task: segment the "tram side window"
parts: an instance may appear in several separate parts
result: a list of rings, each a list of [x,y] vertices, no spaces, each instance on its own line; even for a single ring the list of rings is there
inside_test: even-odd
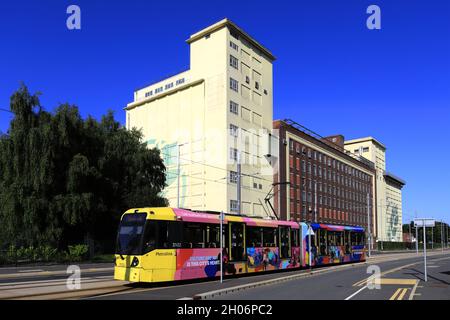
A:
[[[206,225],[202,224],[190,223],[184,223],[183,230],[183,248],[205,248],[206,238]]]
[[[352,232],[351,235],[351,245],[354,246],[364,245],[364,234],[360,233]]]
[[[317,230],[319,246],[320,254],[322,256],[328,255],[327,250],[326,235],[327,231],[325,230]]]
[[[335,246],[335,232],[331,231],[329,231],[328,234],[328,246]]]
[[[143,254],[145,254],[154,250],[157,248],[157,244],[156,235],[157,225],[156,221],[148,221],[146,225],[145,230],[143,242]]]
[[[246,232],[246,243],[247,247],[251,247],[252,248],[257,247],[261,247],[262,245],[262,232],[261,228],[253,227],[247,227]]]
[[[277,247],[277,240],[276,233],[277,229],[271,228],[263,228],[263,243],[264,247]]]
[[[182,225],[180,222],[158,221],[148,221],[146,225],[145,230],[143,242],[143,248],[144,254],[156,249],[168,249],[181,248],[182,244],[181,235]]]
[[[344,241],[345,252],[346,254],[350,254],[351,253],[350,250],[350,241],[349,243],[350,239],[349,238],[350,232],[345,230],[344,232],[344,236],[343,243]]]
[[[281,227],[279,228],[280,232],[280,243],[281,257],[283,258],[287,258],[291,257],[289,236],[290,232],[290,228],[288,227]]]
[[[207,247],[210,248],[219,248],[220,246],[220,227],[217,225],[207,225],[206,230],[206,239]]]
[[[341,232],[335,232],[335,245],[337,246],[341,246],[344,244],[342,243],[343,237],[343,233]]]
[[[158,221],[157,226],[157,230],[156,234],[157,238],[157,249],[166,249],[181,248],[181,233],[182,223],[178,222]]]
[[[291,247],[299,247],[299,230],[297,229],[291,229]]]
[[[231,226],[231,260],[234,261],[243,261],[244,259],[244,226],[246,225],[242,224],[232,223]]]

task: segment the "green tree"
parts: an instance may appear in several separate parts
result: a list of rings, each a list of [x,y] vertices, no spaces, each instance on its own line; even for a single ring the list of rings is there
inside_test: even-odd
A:
[[[142,142],[142,132],[134,130],[129,131],[120,126],[110,111],[99,121],[91,117],[83,120],[76,106],[65,104],[58,107],[54,113],[46,112],[40,105],[38,95],[31,95],[26,86],[22,85],[11,97],[11,109],[14,115],[7,135],[0,136],[0,246],[17,245],[36,245],[49,244],[60,247],[64,247],[71,243],[82,240],[87,237],[112,243],[120,216],[127,208],[151,206],[167,206],[167,201],[159,195],[165,186],[165,168],[158,149],[148,149]]]

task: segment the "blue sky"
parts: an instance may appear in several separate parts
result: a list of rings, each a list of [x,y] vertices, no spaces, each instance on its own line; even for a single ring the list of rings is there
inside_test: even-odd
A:
[[[48,110],[52,110],[60,103],[67,102],[78,105],[83,116],[90,114],[98,118],[108,109],[114,109],[118,120],[123,123],[125,119],[122,108],[132,100],[134,89],[170,74],[186,69],[189,65],[189,48],[185,41],[191,34],[225,17],[231,19],[273,52],[278,59],[274,65],[274,118],[291,118],[323,135],[342,134],[348,139],[371,135],[387,145],[387,168],[408,182],[404,190],[404,221],[416,213],[450,221],[450,172],[448,168],[450,132],[450,2],[442,0],[388,0],[242,1],[111,1],[89,0],[28,1],[16,0],[0,2],[0,108],[9,108],[9,97],[22,80],[33,91],[42,91],[41,103]],[[82,30],[70,32],[66,27],[66,7],[75,3],[81,7]],[[382,30],[366,29],[366,8],[373,3],[381,7]],[[6,132],[10,116],[0,110],[0,130]]]

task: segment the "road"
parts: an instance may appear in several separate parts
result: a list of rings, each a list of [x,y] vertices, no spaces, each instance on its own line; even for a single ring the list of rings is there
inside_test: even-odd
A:
[[[270,300],[394,300],[419,300],[423,299],[430,300],[450,300],[450,255],[438,255],[428,259],[428,282],[424,282],[424,271],[423,258],[419,257],[383,262],[369,265],[379,267],[381,274],[378,289],[374,281],[367,281],[371,274],[367,272],[368,266],[364,266],[341,270],[331,273],[321,274],[316,276],[267,286],[263,286],[221,296],[215,299],[228,300],[267,300],[270,296]]]
[[[423,258],[413,253],[384,254],[371,257],[367,263],[321,268],[310,270],[292,271],[226,279],[222,285],[219,281],[198,281],[173,284],[132,284],[112,280],[113,269],[111,264],[89,264],[81,265],[81,288],[76,290],[68,290],[66,284],[67,279],[66,266],[31,267],[23,268],[0,268],[0,299],[79,299],[102,300],[156,300],[199,299],[277,300],[302,299],[308,300],[325,299],[351,300],[366,299],[388,300],[393,299],[450,299],[450,250],[443,253],[436,251],[429,254],[429,280],[426,284],[423,280]],[[380,290],[369,290],[366,279],[371,275],[367,273],[368,266],[378,266],[382,273]],[[236,288],[242,289],[235,293]],[[246,288],[250,285],[256,287]]]

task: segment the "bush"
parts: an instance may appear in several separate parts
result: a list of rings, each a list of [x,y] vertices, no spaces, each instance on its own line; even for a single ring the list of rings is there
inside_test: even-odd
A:
[[[57,253],[58,253],[56,248],[53,248],[49,246],[40,246],[37,251],[41,260],[46,262],[53,261],[57,258]]]
[[[68,259],[72,262],[79,262],[83,260],[86,256],[87,253],[89,249],[89,245],[79,244],[78,245],[68,246]]]

